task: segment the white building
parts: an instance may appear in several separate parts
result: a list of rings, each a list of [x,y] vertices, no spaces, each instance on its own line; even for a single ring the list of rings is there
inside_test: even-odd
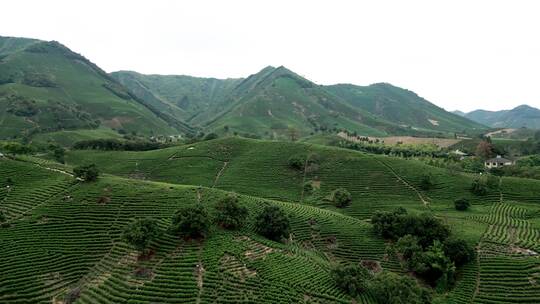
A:
[[[496,158],[492,158],[485,161],[485,167],[490,168],[496,168],[504,166],[513,165],[514,163],[513,161],[502,157],[501,155],[497,155],[497,157]]]

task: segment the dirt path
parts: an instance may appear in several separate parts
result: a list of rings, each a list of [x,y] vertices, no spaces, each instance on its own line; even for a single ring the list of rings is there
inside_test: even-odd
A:
[[[375,158],[374,159],[382,165],[386,167],[392,174],[406,186],[415,192],[420,200],[423,204],[424,206],[428,207],[431,199],[428,196],[424,197],[424,195],[417,189],[403,178],[389,165]]]
[[[215,188],[221,175],[222,175],[228,164],[228,161],[224,161],[223,165],[219,172],[217,174],[214,181],[212,188]]]

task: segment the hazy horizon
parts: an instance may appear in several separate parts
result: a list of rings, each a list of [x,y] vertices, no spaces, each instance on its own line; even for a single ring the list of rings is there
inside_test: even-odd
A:
[[[106,71],[129,70],[145,74],[189,75],[199,77],[230,78],[246,77],[269,65],[283,66],[319,84],[350,83],[360,85],[385,82],[411,90],[448,111],[459,110],[466,112],[477,109],[494,110],[510,109],[523,104],[540,108],[540,91],[536,90],[537,73],[540,69],[540,41],[534,38],[540,22],[536,15],[540,5],[532,1],[456,1],[441,3],[430,1],[334,1],[330,4],[318,1],[277,1],[264,5],[248,1],[181,1],[116,1],[111,3],[103,1],[75,5],[68,0],[46,2],[23,0],[4,4],[6,14],[0,21],[1,35],[58,41],[88,58]]]

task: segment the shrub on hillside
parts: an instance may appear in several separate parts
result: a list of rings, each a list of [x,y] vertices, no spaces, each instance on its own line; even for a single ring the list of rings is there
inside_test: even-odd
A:
[[[431,294],[425,289],[420,286],[417,281],[410,277],[385,271],[378,274],[372,281],[369,288],[377,302],[383,304],[427,304],[431,303]]]
[[[262,235],[268,238],[273,240],[278,241],[282,238],[286,238],[289,236],[290,224],[289,219],[287,215],[282,209],[277,206],[266,206],[260,214],[256,217],[255,222],[255,226],[258,232]]]
[[[288,160],[288,166],[293,169],[298,170],[304,170],[306,159],[307,158],[303,155],[292,155]]]
[[[461,198],[454,201],[455,209],[460,211],[464,211],[468,209],[470,207],[470,203],[468,199],[464,198]]]
[[[452,237],[445,240],[444,245],[444,250],[447,256],[454,262],[456,266],[460,266],[465,264],[471,261],[476,257],[476,253],[473,247],[469,245],[466,241]]]
[[[420,188],[423,190],[427,190],[425,191],[432,189],[434,185],[435,185],[433,176],[431,174],[427,173],[425,174],[423,174],[420,181]]]
[[[187,207],[177,210],[173,216],[172,221],[171,232],[185,238],[203,238],[207,235],[209,230],[210,224],[208,213],[202,205],[198,205],[194,207]]]
[[[123,235],[123,239],[129,244],[135,248],[142,253],[144,252],[152,240],[154,240],[159,234],[159,229],[155,220],[151,219],[139,219],[129,224],[124,230]]]
[[[338,188],[333,191],[331,197],[332,201],[336,207],[341,208],[345,207],[345,206],[349,205],[352,200],[352,196],[351,195],[346,189],[342,188]]]
[[[331,269],[331,275],[335,282],[337,286],[345,292],[354,297],[362,292],[366,289],[371,276],[367,269],[359,265],[352,265],[338,265]]]
[[[234,229],[243,226],[246,219],[248,215],[248,208],[239,205],[238,198],[236,195],[228,195],[219,201],[216,205],[217,214],[216,217],[216,222],[221,226],[228,229]]]
[[[75,177],[83,179],[84,181],[89,182],[97,180],[98,176],[99,176],[99,172],[95,164],[92,164],[88,165],[84,165],[73,168],[73,172],[75,176]]]
[[[483,196],[487,194],[488,190],[485,179],[480,178],[476,178],[472,183],[471,188],[471,192],[476,195],[479,196]]]

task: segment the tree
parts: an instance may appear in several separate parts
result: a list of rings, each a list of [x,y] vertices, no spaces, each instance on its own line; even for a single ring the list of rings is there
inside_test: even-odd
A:
[[[290,140],[294,142],[294,141],[298,140],[299,136],[299,133],[297,129],[293,127],[289,127],[288,131],[290,139]]]
[[[303,155],[297,154],[296,155],[292,155],[288,160],[288,166],[293,169],[298,170],[304,170],[306,159],[307,158]]]
[[[471,192],[474,194],[479,196],[483,196],[487,194],[487,187],[486,182],[484,179],[480,178],[476,178],[472,183],[471,188]]]
[[[408,262],[413,259],[415,255],[422,253],[423,249],[418,243],[418,238],[414,236],[410,235],[406,235],[400,238],[399,238],[395,245],[395,248],[398,253],[401,254],[402,258]],[[408,265],[409,268],[412,265]]]
[[[240,206],[238,202],[238,197],[235,195],[228,195],[217,203],[215,208],[217,209],[216,222],[221,226],[228,229],[233,229],[241,227],[244,223],[248,215],[248,209],[244,206]]]
[[[345,207],[345,206],[349,205],[352,200],[352,196],[351,195],[346,189],[342,188],[338,188],[333,191],[331,196],[333,202],[336,207],[341,208]]]
[[[426,289],[422,288],[415,280],[407,276],[399,275],[392,272],[383,271],[376,276],[372,281],[369,288],[378,303],[385,304],[427,304],[431,303],[431,296]]]
[[[94,163],[89,165],[84,165],[75,167],[73,170],[75,177],[80,178],[87,182],[96,181],[99,175],[99,171]]]
[[[493,156],[494,150],[493,145],[489,142],[486,140],[482,140],[477,146],[475,155],[483,159],[487,159]]]
[[[154,240],[159,234],[159,229],[155,220],[146,218],[148,219],[140,219],[133,222],[128,225],[125,229],[123,233],[123,239],[129,244],[135,248],[142,253],[144,252],[152,240]]]
[[[425,191],[432,189],[434,185],[434,180],[433,176],[429,173],[426,173],[422,175],[420,183],[420,188],[423,190],[427,190]]]
[[[177,210],[173,216],[172,221],[171,232],[179,235],[185,238],[203,238],[207,235],[209,230],[210,224],[208,213],[202,205],[198,205],[194,207],[187,207]]]
[[[468,199],[464,198],[461,198],[454,201],[455,209],[459,211],[464,211],[468,209],[470,205],[470,203]]]
[[[436,240],[428,249],[421,254],[415,256],[414,258],[410,263],[414,271],[425,279],[429,283],[433,286],[435,286],[441,291],[446,290],[454,283],[455,277],[455,265],[445,253],[443,245],[440,241]]]
[[[289,237],[290,223],[289,219],[287,215],[280,207],[276,206],[266,206],[260,214],[256,217],[255,222],[255,226],[259,233],[264,236],[270,239],[277,241],[284,237]]]
[[[365,268],[359,265],[338,265],[332,268],[330,273],[335,282],[337,286],[345,292],[352,296],[356,296],[367,288],[368,282],[371,278],[369,271]]]
[[[3,210],[0,210],[0,224],[6,221],[7,219],[5,214]]]
[[[54,146],[52,147],[53,155],[54,159],[58,162],[63,164],[64,162],[65,164],[65,149],[59,146]]]
[[[446,255],[454,262],[456,266],[460,266],[465,264],[471,261],[476,257],[476,253],[473,247],[469,245],[465,240],[451,237],[444,241],[444,250]]]

